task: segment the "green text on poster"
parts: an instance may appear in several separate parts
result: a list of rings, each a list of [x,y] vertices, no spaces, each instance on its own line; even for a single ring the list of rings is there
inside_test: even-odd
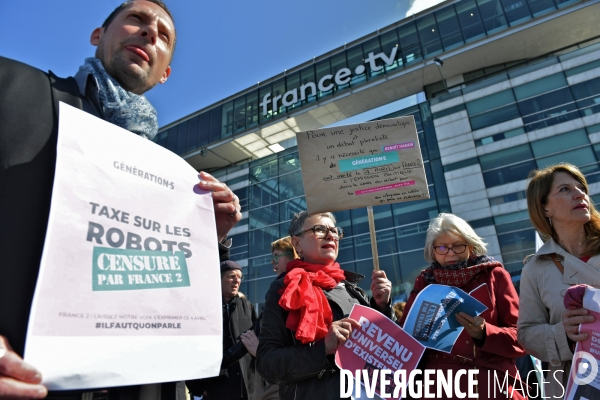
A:
[[[166,251],[153,251],[99,247],[94,247],[92,271],[93,291],[136,290],[190,286],[185,254],[181,251],[170,252]]]

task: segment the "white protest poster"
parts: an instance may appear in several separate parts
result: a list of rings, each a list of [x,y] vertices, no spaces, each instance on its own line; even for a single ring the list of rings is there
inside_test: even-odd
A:
[[[344,210],[391,203],[417,200],[430,198],[415,123],[413,116],[396,118],[296,133],[308,210],[310,214],[321,212]]]
[[[80,389],[175,381],[218,375],[222,354],[222,324],[219,262],[213,206],[210,194],[198,188],[199,177],[196,171],[177,155],[145,139],[61,102],[56,170],[48,229],[29,324],[24,359],[42,371],[45,385],[52,390]]]

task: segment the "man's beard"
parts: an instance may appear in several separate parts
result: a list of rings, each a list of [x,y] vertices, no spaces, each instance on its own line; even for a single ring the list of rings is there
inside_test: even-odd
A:
[[[140,95],[153,88],[158,82],[151,85],[148,72],[140,68],[136,68],[132,66],[133,62],[121,57],[114,57],[111,61],[109,65],[104,65],[107,72],[126,90],[134,93]]]

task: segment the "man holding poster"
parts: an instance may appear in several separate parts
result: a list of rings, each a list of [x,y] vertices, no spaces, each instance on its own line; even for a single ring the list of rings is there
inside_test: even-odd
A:
[[[170,64],[175,47],[176,33],[172,16],[162,1],[158,0],[128,1],[117,7],[100,28],[93,30],[90,40],[91,44],[98,47],[94,58],[88,58],[74,77],[62,79],[17,62],[0,57],[0,202],[0,308],[0,354],[0,398],[44,398],[48,392],[41,384],[41,373],[22,361],[28,320],[45,238],[54,178],[58,124],[58,102],[62,101],[146,138],[153,138],[158,128],[156,112],[142,94],[159,83],[165,83],[171,72]],[[201,176],[200,188],[212,191],[219,240],[224,241],[229,231],[241,218],[239,201],[229,188],[204,172]],[[110,397],[137,398],[139,389],[110,391]],[[62,398],[77,398],[80,393],[62,394]],[[224,247],[220,247],[223,254],[228,250]]]

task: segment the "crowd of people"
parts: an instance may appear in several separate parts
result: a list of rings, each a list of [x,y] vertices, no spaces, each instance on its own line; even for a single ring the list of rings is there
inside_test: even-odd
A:
[[[417,295],[429,284],[439,284],[457,287],[468,293],[485,284],[489,295],[488,309],[478,315],[459,312],[455,319],[464,329],[449,353],[427,349],[418,368],[435,370],[445,374],[466,369],[478,369],[477,391],[480,397],[523,399],[531,392],[522,389],[533,381],[519,372],[516,361],[530,354],[549,364],[544,386],[545,397],[562,398],[566,386],[575,342],[585,339],[587,334],[578,334],[578,324],[594,321],[585,309],[565,310],[563,299],[566,288],[579,283],[600,285],[600,263],[595,259],[599,251],[600,217],[589,197],[587,183],[582,173],[571,164],[559,164],[532,172],[527,190],[527,198],[532,224],[547,241],[527,262],[522,273],[520,297],[502,263],[487,254],[487,244],[464,219],[445,212],[430,221],[424,245],[424,259],[431,264],[418,275],[406,302],[391,303],[392,286],[384,271],[372,271],[369,297],[357,284],[365,277],[343,269],[336,261],[343,232],[332,213],[309,214],[305,211],[296,215],[290,223],[289,236],[271,243],[273,270],[276,276],[267,293],[258,336],[251,330],[241,334],[240,339],[253,360],[247,370],[243,382],[239,372],[221,378],[224,388],[237,395],[226,398],[271,399],[297,399],[301,398],[340,399],[340,374],[333,357],[336,351],[360,325],[348,316],[354,303],[372,307],[403,326]],[[224,350],[235,344],[231,341],[240,331],[231,332],[224,312]],[[502,391],[495,391],[487,377],[511,377]],[[231,281],[223,280],[224,308],[231,288]],[[461,392],[468,392],[467,375],[462,375],[458,384]],[[192,393],[203,393],[205,399],[211,399],[210,390],[198,391],[191,386]],[[541,397],[540,387],[532,391],[535,397]],[[236,279],[233,286],[237,290],[242,279]],[[520,299],[528,306],[519,309]],[[438,392],[435,380],[431,392]]]
[[[475,368],[479,370],[478,391],[483,399],[488,392],[487,371],[497,371],[517,378],[516,359],[528,353],[549,364],[546,397],[562,398],[568,377],[575,343],[586,338],[577,326],[594,320],[584,308],[565,310],[562,297],[570,286],[583,283],[600,287],[600,215],[590,200],[585,176],[572,164],[558,164],[532,172],[527,189],[527,204],[532,225],[547,241],[529,260],[522,271],[519,295],[501,262],[488,255],[486,243],[464,219],[446,212],[431,220],[424,245],[424,259],[431,264],[418,275],[405,303],[392,306],[392,285],[384,270],[372,271],[369,296],[358,284],[366,277],[345,269],[336,262],[343,233],[332,213],[298,213],[291,222],[288,237],[273,242],[271,249],[274,279],[266,295],[264,310],[258,318],[254,307],[239,290],[243,277],[241,265],[229,259],[227,234],[242,217],[238,197],[224,184],[205,172],[201,173],[199,185],[212,193],[219,248],[223,313],[223,361],[219,376],[186,382],[191,394],[206,399],[340,399],[340,373],[333,356],[360,324],[347,316],[355,303],[371,307],[402,326],[418,293],[431,284],[452,285],[468,292],[486,283],[491,305],[480,316],[460,312],[455,319],[465,330],[449,354],[427,349],[419,367],[445,371]],[[176,40],[176,30],[171,13],[161,0],[135,0],[122,3],[91,36],[90,41],[97,49],[95,56],[86,60],[74,77],[63,79],[0,56],[0,251],[2,258],[0,270],[0,399],[29,398],[81,399],[82,392],[48,392],[42,383],[41,372],[22,360],[28,320],[46,232],[54,174],[58,120],[56,104],[58,99],[146,138],[152,138],[158,130],[156,112],[142,94],[168,79]],[[135,400],[144,397],[142,386],[110,388],[102,392],[112,400]],[[163,383],[156,398],[176,399],[175,384]],[[522,398],[522,392],[508,390],[507,398]],[[466,378],[460,381],[461,388],[467,387]]]
[[[335,352],[360,325],[348,316],[353,305],[360,304],[372,307],[403,326],[417,295],[429,284],[439,284],[457,287],[468,293],[485,284],[489,295],[488,309],[478,315],[459,312],[455,319],[464,329],[449,353],[427,349],[418,368],[436,370],[440,373],[470,369],[478,369],[477,391],[482,399],[494,392],[493,398],[524,399],[531,392],[522,390],[532,381],[521,375],[515,361],[530,354],[549,364],[544,386],[545,397],[562,398],[567,383],[575,342],[586,339],[586,334],[577,332],[579,324],[594,321],[584,308],[565,310],[563,299],[566,288],[581,283],[600,286],[600,265],[597,255],[600,251],[600,216],[591,202],[585,177],[575,166],[562,163],[531,172],[527,193],[528,208],[533,225],[547,242],[529,259],[523,269],[519,296],[503,264],[487,254],[487,244],[464,219],[445,212],[430,221],[424,245],[424,258],[430,264],[416,279],[406,302],[391,303],[392,286],[384,271],[374,271],[371,277],[370,298],[356,284],[365,277],[343,269],[336,261],[343,232],[332,213],[309,214],[305,211],[296,215],[290,225],[289,236],[274,242],[271,249],[274,271],[277,275],[268,292],[262,317],[260,334],[255,341],[243,340],[249,352],[256,357],[254,371],[260,382],[278,384],[280,399],[316,398],[323,399],[340,399],[340,373],[333,359]],[[489,376],[511,377],[502,391],[493,390]],[[467,375],[462,375],[458,384],[462,393],[468,390]],[[541,397],[540,387],[530,391]],[[519,310],[520,299],[526,305]],[[434,381],[432,392],[438,392]]]

